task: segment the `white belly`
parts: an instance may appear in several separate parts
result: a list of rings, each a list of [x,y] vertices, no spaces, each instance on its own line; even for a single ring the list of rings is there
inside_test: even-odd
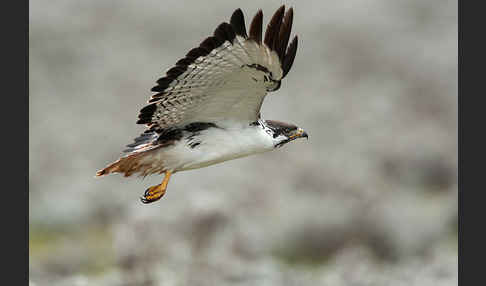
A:
[[[162,164],[166,168],[175,172],[180,171],[205,167],[222,162],[250,155],[273,150],[274,146],[271,136],[258,126],[245,126],[241,128],[211,128],[201,131],[200,135],[194,136],[194,142],[201,142],[192,149],[185,138],[173,145],[165,148],[159,148],[152,158],[154,164]]]

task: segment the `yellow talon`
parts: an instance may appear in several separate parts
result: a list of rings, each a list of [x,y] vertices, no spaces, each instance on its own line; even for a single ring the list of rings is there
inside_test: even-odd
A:
[[[169,180],[171,176],[172,172],[168,171],[165,171],[165,176],[161,184],[149,187],[145,192],[143,197],[141,199],[142,202],[146,204],[154,202],[158,200],[165,194]]]

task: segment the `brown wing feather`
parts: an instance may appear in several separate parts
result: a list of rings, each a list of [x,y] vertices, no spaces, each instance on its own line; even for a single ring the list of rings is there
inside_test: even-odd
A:
[[[293,19],[293,8],[290,8],[285,14],[282,24],[280,27],[279,35],[278,38],[279,40],[275,42],[277,45],[276,50],[279,55],[281,61],[283,62],[283,61],[290,37]]]
[[[251,23],[250,28],[250,39],[252,39],[259,44],[263,43],[262,42],[262,28],[263,18],[263,14],[262,10],[259,10],[254,17]]]
[[[269,23],[266,30],[265,35],[264,42],[267,46],[273,50],[275,50],[275,42],[279,40],[278,35],[279,37],[280,27],[282,23],[282,19],[284,15],[285,9],[285,5],[282,5],[274,14]]]

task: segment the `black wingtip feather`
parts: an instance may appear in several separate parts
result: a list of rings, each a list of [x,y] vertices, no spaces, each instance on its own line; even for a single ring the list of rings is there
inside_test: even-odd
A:
[[[264,42],[270,49],[275,50],[275,42],[279,40],[278,38],[280,30],[280,28],[284,14],[285,10],[285,5],[282,5],[274,14],[271,19],[268,25],[267,26],[265,34]]]
[[[223,22],[218,26],[214,32],[214,36],[218,44],[218,46],[225,42],[227,40],[233,43],[233,41],[236,36],[236,35],[231,25],[225,22]]]
[[[248,37],[246,30],[245,22],[244,17],[242,10],[239,8],[234,11],[234,12],[231,17],[230,22],[230,23],[234,30],[236,34],[245,38],[249,38]]]
[[[171,84],[169,83],[173,80],[172,79],[167,77],[163,77],[157,80],[157,84],[162,85],[166,85]]]
[[[198,47],[192,49],[186,54],[186,58],[191,61],[193,61],[198,58],[198,57],[207,55],[209,52],[205,49]]]
[[[151,103],[153,104],[150,104],[141,109],[139,114],[138,116],[139,120],[135,123],[140,124],[147,124],[151,123],[153,114],[155,112],[156,108],[156,104],[155,103]]]
[[[164,86],[166,87],[158,85],[151,88],[152,93],[153,92],[160,92],[166,89],[168,87]]]
[[[187,66],[176,65],[176,66],[169,69],[166,73],[168,77],[172,78],[176,78],[180,76],[182,74],[187,70]]]
[[[148,100],[148,103],[152,103],[160,100],[162,96],[152,96],[152,98]]]
[[[145,114],[152,114],[156,109],[156,104],[150,104],[144,107],[140,110],[140,115],[138,116],[143,116]]]
[[[292,66],[293,63],[295,58],[298,44],[298,36],[296,35],[293,39],[288,48],[283,61],[282,67],[283,71],[283,74],[282,78],[284,78],[287,74]]]
[[[215,48],[218,47],[218,42],[215,37],[211,36],[207,38],[202,42],[201,41],[200,47],[201,47],[207,50],[211,51]]]
[[[236,38],[236,34],[231,24],[225,22],[221,24],[221,25],[226,35],[226,40],[230,41],[233,44],[234,39]]]
[[[262,28],[263,18],[263,14],[262,10],[259,10],[254,17],[251,23],[250,28],[250,38],[252,39],[259,44],[263,43],[262,42]]]
[[[293,17],[293,9],[292,7],[285,13],[278,37],[277,45],[276,50],[281,60],[282,61],[283,61],[288,43],[289,41],[292,27]]]
[[[187,66],[191,64],[192,63],[189,59],[185,58],[183,58],[178,61],[176,63],[177,66]]]
[[[157,83],[158,85],[151,88],[151,91],[158,92],[160,92],[166,89],[172,81],[173,79],[169,77],[165,76],[166,77],[159,78],[157,81]]]
[[[135,123],[138,124],[146,124],[151,122],[151,120],[149,119],[140,119]]]

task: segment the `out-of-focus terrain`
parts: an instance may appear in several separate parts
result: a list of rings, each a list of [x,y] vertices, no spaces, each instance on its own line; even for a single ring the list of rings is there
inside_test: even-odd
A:
[[[276,151],[232,161],[202,169],[178,173],[172,178],[166,196],[152,205],[142,205],[139,200],[146,188],[160,182],[161,177],[127,178],[117,175],[94,179],[95,172],[118,157],[126,144],[144,130],[135,123],[138,112],[152,94],[149,90],[163,73],[207,36],[239,6],[245,14],[247,25],[259,8],[263,8],[265,24],[282,3],[278,1],[154,1],[57,1],[30,1],[30,70],[29,269],[31,285],[437,285],[457,285],[457,1],[364,1],[290,1],[284,4],[295,7],[293,32],[299,35],[299,48],[294,65],[279,91],[267,96],[262,109],[263,118],[292,122],[304,128],[309,134],[309,141],[298,140]]]

